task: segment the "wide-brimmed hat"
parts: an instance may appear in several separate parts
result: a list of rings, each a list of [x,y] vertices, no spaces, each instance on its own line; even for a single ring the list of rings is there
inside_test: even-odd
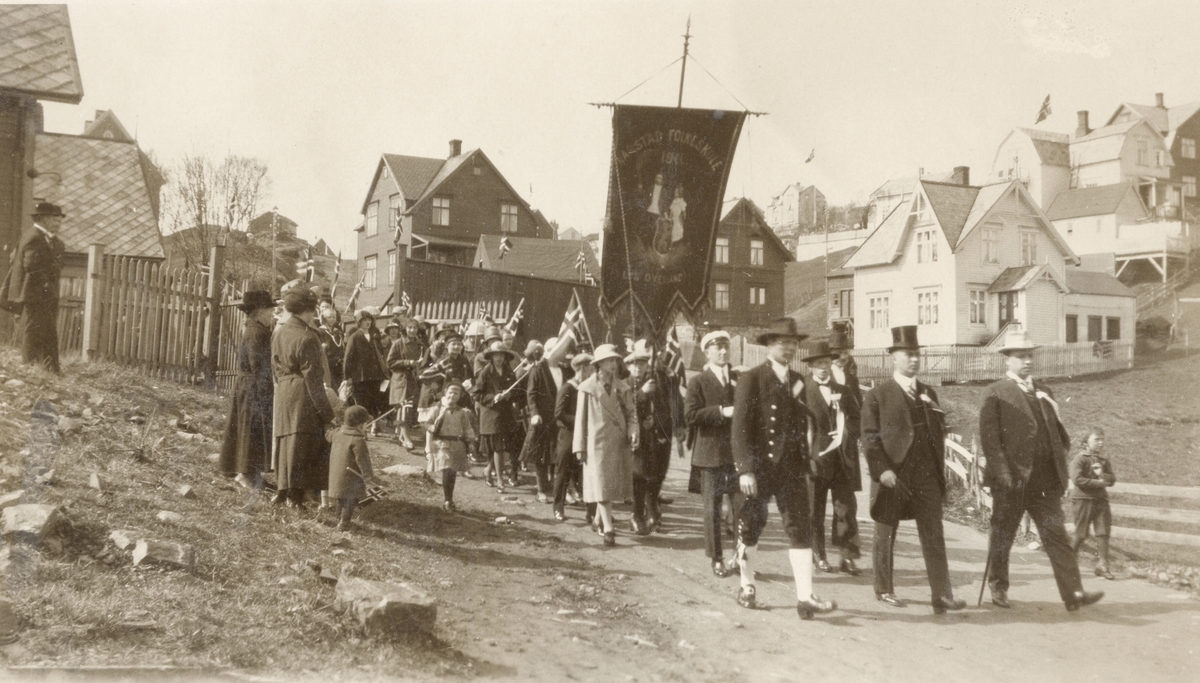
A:
[[[43,201],[36,204],[33,211],[30,214],[34,216],[51,216],[66,217],[60,206],[52,203]]]
[[[849,336],[846,332],[834,331],[830,336],[828,344],[830,349],[834,351],[840,351],[853,349],[853,345],[849,338]]]
[[[502,354],[511,361],[516,360],[520,361],[520,357],[516,352],[504,347],[502,342],[495,340],[483,353],[484,358],[490,363],[496,354]]]
[[[1010,329],[1006,333],[1002,347],[998,349],[999,352],[1006,355],[1014,351],[1022,351],[1026,350],[1031,351],[1040,347],[1040,345],[1034,344],[1028,337],[1028,331],[1021,329]]]
[[[483,339],[484,343],[488,343],[494,340],[501,340],[502,338],[501,332],[499,327],[495,325],[487,325],[483,332]]]
[[[356,323],[360,323],[365,319],[369,319],[374,321],[376,316],[369,310],[365,308],[356,311],[354,317]]]
[[[723,340],[727,343],[730,343],[731,337],[728,332],[721,330],[716,330],[708,333],[702,337],[700,345],[702,350],[706,350],[709,345],[718,341]]]
[[[602,361],[612,358],[621,359],[622,357],[613,344],[602,344],[595,349],[595,353],[591,361],[594,366]]]
[[[653,356],[644,340],[639,340],[635,343],[633,351],[624,357],[625,364],[642,361],[649,361]]]
[[[291,313],[296,314],[308,311],[315,311],[318,303],[316,295],[306,288],[293,288],[283,296],[283,303],[284,309]]]
[[[775,319],[768,330],[757,337],[757,344],[765,346],[770,345],[774,340],[785,337],[794,339],[798,342],[808,338],[808,335],[800,332],[794,319],[786,317]]]
[[[905,325],[891,328],[893,343],[888,347],[887,352],[890,353],[897,350],[919,350],[920,348],[918,341],[917,331],[918,329],[916,325]]]
[[[266,308],[274,308],[275,302],[268,291],[264,290],[251,290],[244,293],[241,303],[237,304],[237,307],[244,312],[249,313],[255,310]]]
[[[593,356],[585,352],[576,355],[572,358],[570,364],[573,369],[578,372],[583,367],[593,362]]]
[[[808,352],[801,360],[806,363],[824,358],[832,358],[837,354],[830,348],[830,344],[826,340],[821,340],[810,345]]]

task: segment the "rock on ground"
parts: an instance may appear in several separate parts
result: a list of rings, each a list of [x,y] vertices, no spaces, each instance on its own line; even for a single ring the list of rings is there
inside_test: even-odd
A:
[[[352,614],[363,626],[369,636],[393,636],[417,631],[431,633],[435,627],[437,609],[435,600],[408,584],[374,581],[343,575],[336,585],[335,605]]]
[[[181,567],[190,570],[195,566],[195,554],[192,546],[178,543],[141,539],[137,543],[133,553],[133,565],[139,565],[144,561]]]
[[[24,494],[24,490],[19,490],[0,496],[0,510],[3,510],[21,503],[21,500]]]
[[[425,470],[421,467],[402,464],[397,464],[382,469],[382,472],[392,475],[405,476],[421,476]]]
[[[3,537],[8,542],[19,541],[36,545],[42,542],[51,533],[61,520],[58,506],[39,504],[19,504],[2,510],[2,518]]]
[[[127,530],[118,529],[111,532],[109,537],[117,547],[122,550],[128,549],[137,544],[135,532]]]

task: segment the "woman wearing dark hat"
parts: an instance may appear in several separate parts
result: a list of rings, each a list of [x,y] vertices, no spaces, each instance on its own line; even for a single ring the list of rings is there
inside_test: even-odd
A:
[[[511,458],[512,473],[507,482],[516,487],[519,468],[518,458],[522,444],[516,416],[514,401],[524,393],[517,385],[516,378],[509,364],[518,356],[497,341],[485,352],[486,364],[476,376],[472,390],[479,407],[480,453],[493,459],[485,472],[489,486],[496,477],[499,492],[504,493],[503,463],[506,458]]]
[[[22,362],[29,364],[40,363],[56,374],[60,372],[57,328],[60,276],[65,246],[57,234],[65,215],[59,206],[48,202],[39,202],[32,213],[34,226],[23,234],[13,255],[8,274],[0,287],[0,308],[22,316]]]
[[[426,353],[426,347],[420,338],[417,323],[409,319],[405,324],[404,335],[393,339],[386,360],[388,368],[391,373],[389,389],[389,402],[396,411],[395,421],[396,433],[404,448],[412,450],[413,444],[405,429],[416,426],[416,413],[415,408],[419,387],[416,377],[416,369],[424,364]],[[400,327],[398,322],[389,323],[387,330]]]
[[[321,346],[316,334],[309,326],[316,315],[317,298],[309,289],[295,288],[284,297],[284,307],[292,317],[276,331],[271,346],[275,386],[273,430],[276,448],[277,493],[276,502],[287,501],[290,506],[302,509],[306,490],[324,489],[328,480],[328,466],[325,430],[333,421],[333,412],[325,392]]]
[[[238,373],[232,397],[229,417],[220,453],[219,468],[225,476],[234,476],[241,486],[257,488],[262,487],[262,472],[269,470],[272,438],[272,411],[274,391],[271,363],[271,342],[274,302],[266,290],[247,291],[238,307],[247,314],[237,357]]]
[[[351,382],[351,404],[364,406],[374,418],[378,418],[386,411],[387,395],[382,387],[387,375],[383,359],[385,354],[381,335],[375,324],[375,320],[369,311],[363,309],[356,313],[357,328],[348,338],[346,343],[343,366],[345,378]]]

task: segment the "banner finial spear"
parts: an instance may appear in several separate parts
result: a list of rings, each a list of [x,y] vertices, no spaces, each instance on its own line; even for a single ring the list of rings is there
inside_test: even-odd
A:
[[[678,99],[677,104],[677,108],[681,108],[684,82],[690,37],[690,13],[685,27],[683,56],[682,58],[681,75]]]

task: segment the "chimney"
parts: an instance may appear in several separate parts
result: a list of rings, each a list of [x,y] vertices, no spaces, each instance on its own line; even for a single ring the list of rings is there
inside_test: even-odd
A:
[[[953,173],[951,182],[964,186],[970,186],[970,172],[968,166],[958,166],[953,169]]]
[[[458,139],[453,139],[449,141],[449,157],[452,158],[460,155],[461,151],[462,141]]]
[[[1089,113],[1087,110],[1077,111],[1078,120],[1077,129],[1075,134],[1078,139],[1085,136],[1091,132],[1089,125]]]
[[[1163,93],[1155,93],[1156,103],[1156,107],[1160,109],[1165,109],[1164,102],[1164,98]]]

